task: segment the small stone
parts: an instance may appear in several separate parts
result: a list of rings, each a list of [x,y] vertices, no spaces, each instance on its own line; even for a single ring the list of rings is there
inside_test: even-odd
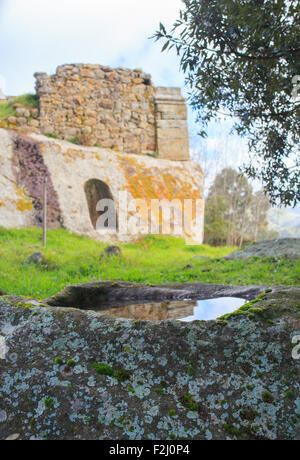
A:
[[[28,111],[26,109],[22,107],[18,107],[17,109],[16,107],[16,111],[17,117],[26,117],[25,113]]]
[[[31,108],[30,110],[30,114],[33,118],[37,118],[39,114],[39,112],[37,108]]]
[[[35,127],[38,128],[39,126],[39,121],[35,119],[33,119],[29,121],[29,126]]]
[[[29,257],[26,259],[26,263],[42,264],[40,263],[44,262],[44,255],[41,253],[37,252],[35,253],[34,253]]]
[[[19,116],[17,120],[17,124],[20,126],[26,125],[27,121],[26,117],[22,116]]]
[[[117,256],[122,254],[122,253],[121,249],[117,246],[108,246],[101,255],[113,256]]]
[[[17,118],[13,116],[9,116],[11,117],[8,117],[7,121],[11,124],[14,124],[15,125],[17,121]]]
[[[6,411],[1,410],[0,413],[0,423],[2,423],[6,421],[7,419],[7,415]]]
[[[12,441],[17,440],[20,436],[20,434],[16,433],[17,434],[13,434],[7,437],[6,440]]]

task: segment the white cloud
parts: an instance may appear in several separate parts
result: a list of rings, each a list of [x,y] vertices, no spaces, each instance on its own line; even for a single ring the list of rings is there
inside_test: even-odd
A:
[[[156,44],[148,39],[157,29],[160,21],[170,27],[177,18],[179,10],[182,5],[181,0],[116,0],[54,0],[50,1],[30,0],[4,0],[4,8],[0,20],[0,52],[1,56],[0,71],[6,78],[8,91],[12,94],[20,93],[34,89],[32,74],[36,71],[54,72],[57,65],[64,63],[96,63],[115,66],[120,65],[131,67],[143,66],[145,70],[154,74],[155,83],[162,84],[168,79],[184,83],[178,69],[178,61],[173,53],[161,55],[161,44]]]

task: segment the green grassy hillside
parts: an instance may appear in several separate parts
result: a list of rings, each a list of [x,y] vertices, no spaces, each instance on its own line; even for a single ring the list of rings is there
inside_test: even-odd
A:
[[[250,259],[245,261],[225,261],[221,258],[230,253],[235,248],[229,247],[214,248],[206,245],[194,246],[187,246],[182,238],[151,236],[144,238],[138,243],[122,245],[122,256],[99,258],[106,245],[82,236],[72,234],[62,229],[49,231],[47,248],[44,252],[41,243],[41,230],[37,228],[9,230],[0,227],[0,287],[7,293],[43,298],[58,292],[67,285],[102,280],[124,280],[143,283],[196,282],[218,283],[244,285],[249,284],[274,285],[279,284],[294,285],[300,282],[300,262],[295,260]],[[46,259],[43,265],[26,264],[26,260],[33,252],[43,252]],[[195,256],[205,256],[210,258],[195,258]]]
[[[13,105],[17,103],[22,105],[25,108],[29,109],[38,107],[38,101],[36,96],[32,94],[25,94],[14,98],[7,101],[0,102],[0,121],[4,120],[11,116],[15,116],[16,112],[13,106]]]

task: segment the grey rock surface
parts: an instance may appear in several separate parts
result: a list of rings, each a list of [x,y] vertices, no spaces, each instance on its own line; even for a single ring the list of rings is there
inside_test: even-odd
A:
[[[29,263],[40,264],[44,262],[44,255],[41,253],[39,252],[35,252],[37,253],[34,253],[29,257],[26,259],[26,263],[31,264]]]
[[[290,258],[300,258],[300,238],[284,238],[286,239],[269,240],[265,241],[261,241],[248,246],[243,249],[232,252],[229,256],[225,257],[226,260],[243,259],[254,257],[261,257],[266,258],[270,257],[279,258],[283,257]]]
[[[92,312],[33,303],[27,298],[8,296],[0,297],[0,334],[6,338],[6,359],[0,359],[0,439],[7,439],[18,434],[18,439],[284,439],[300,439],[300,361],[297,357],[295,337],[300,336],[300,288],[277,287],[262,294],[235,313],[217,321],[182,323],[175,321],[152,322],[115,319]],[[229,292],[230,286],[215,286],[215,292]],[[169,292],[178,290],[179,286],[173,285]],[[117,292],[123,287],[115,286]]]
[[[120,247],[112,245],[105,248],[102,254],[102,255],[111,256],[117,256],[122,254],[122,251]]]

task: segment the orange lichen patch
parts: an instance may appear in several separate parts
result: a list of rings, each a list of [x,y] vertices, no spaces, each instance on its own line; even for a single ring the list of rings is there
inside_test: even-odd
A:
[[[19,188],[16,184],[12,184],[14,185],[15,192],[18,197],[22,198],[26,197],[26,193],[25,193],[24,189]]]
[[[93,151],[91,152],[90,153],[92,157],[96,158],[97,161],[101,161],[101,159],[100,155],[96,152]]]
[[[142,198],[146,203],[149,212],[151,209],[151,219],[152,223],[160,228],[159,232],[169,225],[175,229],[177,223],[182,223],[183,209],[188,221],[185,230],[186,235],[192,234],[193,223],[196,218],[196,210],[199,205],[203,207],[203,196],[202,185],[197,183],[190,175],[186,169],[176,165],[171,173],[167,168],[154,166],[149,167],[133,158],[135,157],[119,157],[119,164],[125,176],[127,184],[127,191],[131,193],[132,197],[137,200]],[[170,214],[163,212],[160,207],[155,207],[155,202],[150,200],[165,200],[172,203]],[[191,200],[190,209],[186,208],[186,204],[185,200]],[[146,211],[142,217],[143,222],[147,220]]]
[[[61,154],[62,150],[62,147],[59,145],[50,141],[51,143],[51,152],[54,156],[54,154],[58,155]],[[41,155],[43,155],[46,147],[50,145],[49,144],[43,143],[39,143],[39,146]]]
[[[15,203],[17,210],[23,212],[28,210],[32,210],[33,208],[33,206],[31,202],[23,199],[20,199],[15,202]]]
[[[83,151],[75,149],[71,149],[71,148],[67,150],[63,153],[63,157],[64,156],[66,162],[69,163],[73,162],[79,159],[85,159],[85,154]]]
[[[119,163],[125,175],[127,183],[128,191],[132,194],[133,198],[139,199],[140,198],[147,200],[156,199],[167,199],[169,200],[178,199],[182,201],[185,199],[202,199],[201,187],[196,184],[184,171],[177,167],[175,172],[171,173],[166,170],[155,167],[150,168],[137,162],[134,157],[130,158],[129,157],[123,158],[119,157]]]
[[[19,199],[15,200],[14,203],[18,211],[25,212],[23,211],[31,210],[33,209],[33,205],[32,203],[26,194],[26,191],[25,193],[24,189],[19,188],[15,183],[14,186],[14,187],[16,195]]]
[[[5,205],[4,204],[3,202],[0,202],[0,208]]]
[[[135,199],[143,199],[147,200],[158,198],[157,194],[153,187],[152,176],[137,163],[134,158],[125,158],[119,157],[119,161],[126,178],[128,190]]]

